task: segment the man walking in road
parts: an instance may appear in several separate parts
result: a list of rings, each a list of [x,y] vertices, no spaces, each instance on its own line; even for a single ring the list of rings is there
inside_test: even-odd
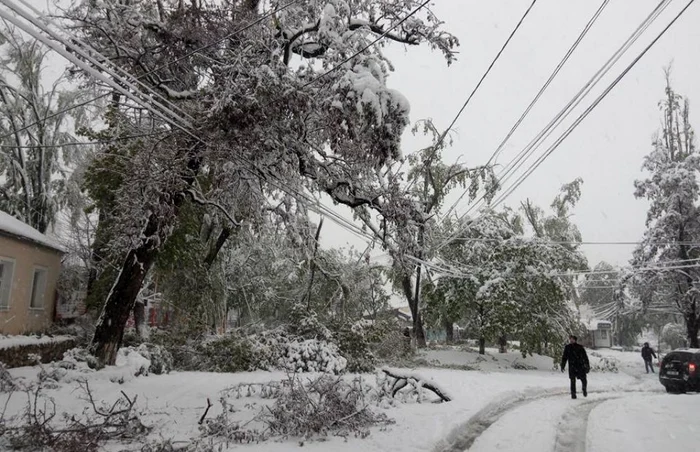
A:
[[[561,370],[563,373],[568,360],[569,367],[569,373],[571,393],[571,398],[576,400],[576,379],[581,379],[583,397],[587,397],[587,374],[590,370],[590,364],[584,347],[577,343],[577,337],[573,335],[569,335],[569,343],[565,346],[561,362]]]
[[[657,357],[654,351],[650,346],[648,342],[645,342],[642,348],[641,353],[645,364],[645,368],[647,375],[650,369],[652,373],[655,373],[652,358],[656,359]]]

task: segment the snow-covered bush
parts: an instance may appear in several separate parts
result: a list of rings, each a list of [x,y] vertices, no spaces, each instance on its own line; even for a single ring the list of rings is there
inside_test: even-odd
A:
[[[389,419],[384,415],[374,413],[367,407],[366,394],[356,385],[351,384],[338,377],[324,375],[304,383],[298,378],[292,377],[283,385],[284,389],[270,408],[264,420],[271,432],[277,435],[301,437],[309,437],[315,435],[354,433],[364,436],[370,434],[366,429],[373,425],[390,423]]]
[[[370,372],[374,370],[376,366],[376,358],[370,349],[370,345],[368,339],[373,332],[371,329],[371,324],[361,321],[353,324],[340,327],[333,335],[334,341],[338,346],[339,352],[347,361],[347,370],[351,372]]]
[[[17,387],[12,376],[7,369],[4,363],[0,362],[0,393],[4,393],[13,391]]]
[[[619,362],[616,358],[601,356],[599,355],[597,356],[592,353],[592,356],[597,357],[597,361],[592,363],[591,367],[591,371],[596,372],[604,372],[619,373]]]
[[[411,347],[410,343],[410,339],[398,331],[391,331],[383,336],[380,341],[371,343],[370,347],[375,357],[382,362],[396,364],[412,357],[414,351]]]
[[[147,343],[144,343],[136,347],[136,351],[142,356],[150,361],[149,372],[158,375],[168,373],[173,369],[173,358],[170,352],[164,347],[160,345]]]
[[[127,368],[135,376],[146,376],[150,373],[151,361],[140,353],[139,349],[132,347],[122,347],[119,351],[116,362],[116,366]]]
[[[212,338],[202,343],[196,347],[196,353],[200,354],[203,363],[206,367],[203,369],[190,369],[193,370],[205,370],[215,372],[233,372],[250,371],[256,369],[253,347],[253,344],[246,338],[241,337],[237,335],[225,335]]]
[[[293,335],[307,339],[316,339],[329,340],[333,337],[331,331],[324,325],[320,322],[316,313],[312,311],[308,311],[306,307],[299,304],[293,306],[289,315],[289,323],[286,329]]]
[[[661,341],[668,345],[671,349],[675,349],[684,346],[686,342],[686,332],[685,328],[681,325],[676,323],[667,323],[663,328],[661,334]]]
[[[287,371],[300,372],[321,372],[335,374],[340,374],[347,368],[347,360],[341,355],[336,345],[325,341],[314,339],[304,339],[287,342],[284,347],[281,354],[278,359],[277,366]]]
[[[63,361],[60,363],[68,363],[63,365],[63,367],[70,367],[75,368],[80,363],[85,363],[89,368],[94,369],[97,367],[97,360],[89,352],[87,348],[81,347],[76,347],[65,352],[63,356]]]

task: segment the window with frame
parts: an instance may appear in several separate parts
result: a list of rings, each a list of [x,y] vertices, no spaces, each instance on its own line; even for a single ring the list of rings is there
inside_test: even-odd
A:
[[[9,309],[11,290],[14,266],[14,262],[8,259],[0,258],[0,310],[5,310]]]
[[[600,329],[601,339],[607,340],[607,330],[605,329]]]
[[[33,275],[30,303],[30,309],[43,309],[46,289],[47,269],[43,268],[35,267]]]

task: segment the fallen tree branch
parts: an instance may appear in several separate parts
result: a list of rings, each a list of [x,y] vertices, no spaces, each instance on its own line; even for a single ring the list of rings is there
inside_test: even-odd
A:
[[[433,392],[444,402],[448,402],[452,400],[445,392],[438,387],[428,382],[423,381],[419,378],[409,375],[401,375],[387,369],[381,369],[386,375],[395,379],[394,383],[392,386],[392,397],[407,385],[409,379],[415,379],[420,385],[420,386]]]
[[[201,425],[204,421],[207,415],[209,410],[213,405],[210,400],[211,399],[207,398],[207,406],[204,412],[200,418],[198,423]]]

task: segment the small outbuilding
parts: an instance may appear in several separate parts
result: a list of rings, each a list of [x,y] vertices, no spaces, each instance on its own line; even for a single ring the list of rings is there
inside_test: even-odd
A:
[[[592,319],[587,324],[588,337],[586,338],[585,345],[591,348],[609,348],[613,346],[612,322],[604,320]]]

